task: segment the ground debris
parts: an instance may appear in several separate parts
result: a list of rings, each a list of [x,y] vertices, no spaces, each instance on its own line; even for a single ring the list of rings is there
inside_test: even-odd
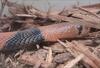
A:
[[[22,50],[16,53],[9,55],[3,54],[5,53],[0,53],[0,68],[100,68],[100,4],[99,4],[84,6],[72,7],[74,8],[68,9],[64,8],[61,12],[55,11],[51,11],[45,12],[38,9],[30,5],[31,6],[27,6],[11,2],[7,0],[4,0],[5,3],[4,4],[2,7],[2,12],[0,9],[0,32],[7,32],[16,31],[20,31],[31,28],[37,28],[41,26],[44,26],[56,23],[60,23],[64,22],[67,23],[80,24],[90,27],[90,31],[88,35],[87,33],[87,36],[75,39],[65,39],[59,40],[59,38],[57,42],[45,42],[38,45],[37,43],[37,49],[29,51],[30,50]],[[3,13],[4,6],[7,6],[9,11],[10,16],[1,14]],[[81,30],[80,28],[79,30]],[[84,30],[83,32],[85,32]]]

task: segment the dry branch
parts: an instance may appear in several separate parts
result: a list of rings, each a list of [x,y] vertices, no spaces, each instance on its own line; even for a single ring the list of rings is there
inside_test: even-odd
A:
[[[85,57],[81,60],[84,62],[91,66],[91,67],[96,68],[100,68],[100,64],[99,66],[100,62],[99,58],[90,51],[87,47],[82,44],[75,41],[73,42],[72,43],[67,41],[67,42],[68,43],[64,44],[62,41],[63,44],[61,45],[65,44],[63,45],[66,46],[64,45],[69,46],[66,48],[67,50],[68,51],[75,57],[79,55],[79,54],[83,54],[84,56]]]
[[[84,55],[82,54],[78,56],[74,59],[68,62],[64,67],[65,68],[73,68],[79,61],[83,59]]]

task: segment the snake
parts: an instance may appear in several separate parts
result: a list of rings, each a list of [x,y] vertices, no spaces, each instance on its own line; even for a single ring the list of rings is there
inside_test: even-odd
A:
[[[50,25],[32,28],[20,31],[6,32],[4,32],[0,33],[0,50],[9,50],[9,51],[11,50],[20,49],[24,47],[27,47],[27,45],[29,46],[33,46],[42,42],[55,42],[59,39],[70,39],[80,37],[82,37],[88,34],[86,33],[89,33],[89,27],[81,25],[81,24],[65,23],[59,23],[55,24],[52,24]]]

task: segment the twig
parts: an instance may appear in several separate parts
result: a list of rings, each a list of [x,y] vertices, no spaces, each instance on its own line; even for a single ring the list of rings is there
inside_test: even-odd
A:
[[[100,59],[90,51],[87,47],[82,44],[75,41],[72,42],[77,46],[74,46],[74,48],[78,51],[82,53],[89,59],[98,67],[96,68],[100,68],[100,64],[99,66],[100,62]]]
[[[35,15],[23,14],[16,14],[16,16],[21,17],[33,18],[37,17]]]
[[[89,11],[84,8],[80,7],[77,7],[78,9],[84,11],[93,16],[95,16],[95,17],[100,19],[100,17],[94,13],[93,13]]]
[[[77,63],[83,59],[84,55],[82,54],[80,54],[80,55],[76,57],[76,58],[71,61],[70,61],[63,67],[66,68],[70,68],[74,67]]]
[[[69,47],[63,42],[59,40],[57,40],[60,44],[67,48]]]
[[[53,58],[52,57],[52,50],[53,49],[49,48],[49,52],[47,56],[46,61],[49,63],[51,63]]]
[[[0,18],[2,16],[6,3],[7,5],[8,0],[1,0],[1,5],[0,14]]]
[[[67,46],[66,50],[70,52],[74,57],[76,57],[80,54],[83,54],[84,56],[84,58],[82,60],[83,62],[89,65],[94,68],[100,68],[99,63],[100,65],[100,62],[98,58],[88,50],[87,51],[87,47],[85,47],[85,46],[81,44],[77,44],[77,45],[73,43],[67,41],[67,44],[62,43],[64,44],[64,47],[65,45],[70,47],[68,48]],[[85,49],[85,50],[84,51],[84,49]]]

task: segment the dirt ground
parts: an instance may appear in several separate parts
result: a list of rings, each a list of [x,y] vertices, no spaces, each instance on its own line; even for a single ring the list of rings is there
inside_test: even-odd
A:
[[[80,24],[90,27],[90,32],[85,36],[83,36],[80,38],[67,39],[59,40],[56,42],[44,42],[40,44],[34,45],[37,47],[28,49],[29,50],[22,49],[16,52],[8,52],[4,53],[0,52],[0,68],[100,68],[100,29],[100,4],[91,5],[83,6],[75,6],[69,9],[65,8],[61,11],[52,11],[49,9],[48,8],[48,12],[44,12],[38,9],[31,5],[27,6],[15,3],[13,3],[7,0],[1,0],[2,4],[0,12],[0,33],[5,32],[20,31],[31,28],[37,28],[43,26],[51,25],[52,24],[65,22],[66,23]],[[6,5],[6,7],[8,7],[9,14],[10,14],[9,16],[2,13]],[[85,31],[82,32],[85,33]]]

